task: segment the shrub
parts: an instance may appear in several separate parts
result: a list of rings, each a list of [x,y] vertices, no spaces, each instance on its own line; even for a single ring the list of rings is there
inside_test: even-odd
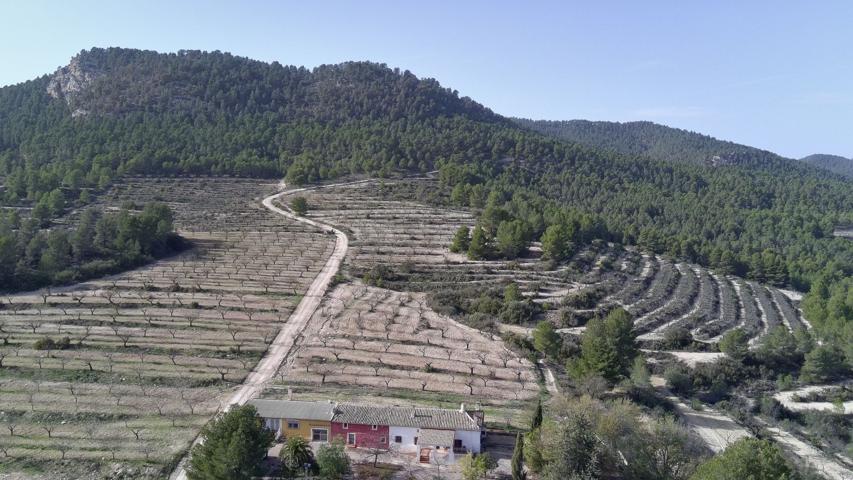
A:
[[[664,375],[667,385],[671,389],[676,393],[683,395],[688,395],[692,393],[694,388],[693,381],[686,367],[679,365],[672,365],[665,370]]]
[[[691,344],[693,340],[691,333],[685,327],[674,327],[666,330],[663,340],[665,349],[678,349],[683,348]]]
[[[746,438],[733,443],[722,453],[712,458],[700,466],[690,478],[692,480],[723,480],[732,479],[779,480],[794,478],[795,473],[787,463],[783,454],[779,447],[769,441]]]
[[[320,474],[322,478],[330,480],[337,480],[348,474],[351,470],[349,458],[346,454],[344,444],[340,441],[334,441],[330,443],[321,445],[317,451],[316,459]]]
[[[363,276],[363,280],[366,284],[375,286],[381,288],[385,286],[386,282],[395,280],[396,276],[393,271],[389,266],[382,264],[378,264],[371,267]]]
[[[736,328],[726,333],[720,340],[719,345],[720,351],[728,355],[735,360],[739,361],[743,361],[746,357],[748,353],[748,337],[742,329]]]
[[[534,302],[526,300],[522,301],[515,301],[505,304],[500,314],[501,321],[504,323],[513,324],[523,324],[532,321],[541,310],[540,306]]]
[[[64,350],[70,348],[70,338],[66,336],[58,341],[54,341],[51,337],[44,337],[39,339],[34,342],[33,347],[36,350]]]
[[[309,208],[307,200],[303,196],[298,196],[291,199],[290,206],[291,210],[297,215],[302,216],[306,214]]]

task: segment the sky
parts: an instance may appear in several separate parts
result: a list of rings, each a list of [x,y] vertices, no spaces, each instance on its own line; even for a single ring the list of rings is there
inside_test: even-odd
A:
[[[22,82],[55,71],[83,48],[117,46],[171,52],[183,49],[218,50],[265,61],[310,67],[350,60],[370,60],[409,70],[420,77],[431,77],[503,115],[552,120],[582,119],[620,121],[648,120],[770,150],[795,159],[813,153],[831,153],[853,158],[853,2],[847,1],[582,1],[340,1],[147,1],[143,2],[0,0],[0,15],[5,21],[0,33],[0,86]]]

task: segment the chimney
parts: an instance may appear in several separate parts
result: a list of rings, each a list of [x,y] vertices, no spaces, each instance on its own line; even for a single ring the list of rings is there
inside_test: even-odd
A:
[[[290,401],[294,400],[293,399],[293,392],[291,387],[288,387],[287,390],[287,399]]]
[[[460,404],[460,410],[458,411],[462,412],[465,412],[465,404],[463,403]]]

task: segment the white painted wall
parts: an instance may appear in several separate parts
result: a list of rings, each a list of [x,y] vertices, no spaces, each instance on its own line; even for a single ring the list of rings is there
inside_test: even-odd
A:
[[[474,453],[481,453],[481,435],[480,431],[469,431],[457,430],[454,434],[454,439],[461,440],[464,447]]]
[[[418,451],[418,447],[415,443],[415,437],[419,436],[419,428],[390,426],[389,429],[389,444],[392,448],[396,445],[401,452],[414,452]],[[481,453],[481,433],[478,431],[468,431],[458,430],[454,432],[454,438],[462,441],[463,447],[472,452],[477,453]],[[399,444],[395,444],[394,440],[396,436],[401,436],[403,441]]]
[[[418,450],[414,442],[414,438],[418,436],[418,428],[389,426],[389,444],[393,449],[395,445],[403,452],[412,452]],[[401,436],[403,441],[399,444],[394,444],[395,436]]]

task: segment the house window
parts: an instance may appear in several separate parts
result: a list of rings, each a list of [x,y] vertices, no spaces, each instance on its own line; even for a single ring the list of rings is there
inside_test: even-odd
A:
[[[379,442],[383,444],[386,442],[386,437],[383,436],[379,438]]]
[[[349,425],[348,423],[343,423],[342,426],[343,429],[348,429]]]
[[[315,428],[311,430],[311,437],[313,442],[328,442],[328,429]]]
[[[413,440],[413,444],[416,445],[418,445],[418,438],[416,435]]]
[[[354,433],[348,433],[347,438],[347,444],[350,445],[355,445],[356,443],[356,434]]]
[[[295,421],[288,421],[287,425],[288,427],[288,429],[299,429],[299,422]]]
[[[394,438],[394,442],[398,444],[402,443],[402,436],[395,436]]]
[[[378,425],[371,425],[371,430],[376,430],[378,429]]]

